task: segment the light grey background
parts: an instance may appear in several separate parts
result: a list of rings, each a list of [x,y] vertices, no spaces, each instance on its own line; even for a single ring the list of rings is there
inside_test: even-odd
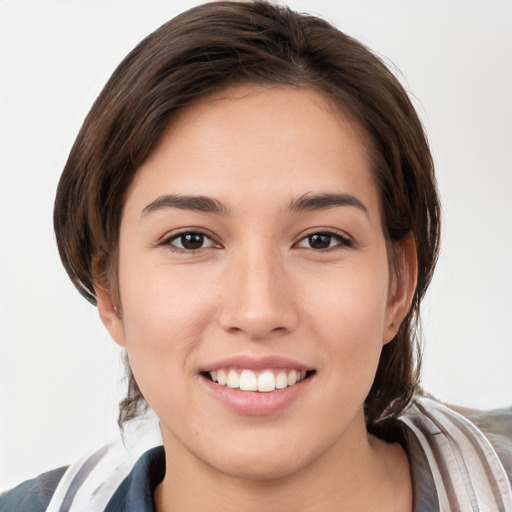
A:
[[[175,14],[200,2],[143,0],[29,0],[0,0],[0,483],[2,489],[41,472],[67,463],[105,442],[116,433],[116,405],[124,391],[118,350],[100,323],[95,309],[77,294],[60,265],[52,230],[52,202],[58,178],[81,122],[114,67],[141,38]],[[353,0],[289,1],[291,8],[321,14],[389,59],[403,73],[402,80],[420,111],[430,138],[436,162],[444,208],[443,254],[423,311],[425,339],[424,386],[448,401],[485,408],[503,406],[512,403],[512,172],[512,2],[508,0]]]

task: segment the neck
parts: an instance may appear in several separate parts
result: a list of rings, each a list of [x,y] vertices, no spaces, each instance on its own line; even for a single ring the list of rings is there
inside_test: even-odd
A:
[[[412,487],[406,454],[399,445],[389,445],[378,439],[368,435],[365,430],[357,435],[349,433],[323,454],[303,467],[286,475],[269,479],[242,478],[220,472],[194,457],[172,436],[164,435],[167,468],[165,478],[155,491],[155,504],[158,512],[189,512],[206,509],[212,512],[251,512],[270,509],[288,512],[303,510],[310,512],[324,512],[333,510],[370,511],[411,511]]]

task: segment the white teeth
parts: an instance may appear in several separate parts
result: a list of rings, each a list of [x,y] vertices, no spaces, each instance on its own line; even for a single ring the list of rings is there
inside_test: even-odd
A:
[[[228,373],[227,378],[226,385],[231,388],[235,388],[233,389],[239,388],[239,384],[240,380],[238,373],[235,370],[231,369]]]
[[[239,382],[239,386],[241,390],[250,391],[254,391],[258,390],[258,381],[253,371],[249,370],[243,370],[240,375]]]
[[[221,385],[226,385],[227,381],[227,376],[225,371],[223,370],[218,370],[217,373],[217,382]],[[213,372],[211,372],[211,376],[214,381],[215,379],[213,376]]]
[[[291,370],[293,371],[290,371],[287,378],[288,386],[294,385],[297,381],[297,373],[295,370]]]
[[[276,390],[276,379],[272,371],[266,370],[258,376],[257,383],[257,388],[259,392],[270,392]]]
[[[277,374],[275,384],[276,389],[282,389],[287,387],[288,385],[288,378],[285,372],[282,371]]]
[[[281,370],[276,374],[276,370],[267,369],[258,374],[250,369],[237,370],[233,369],[221,369],[209,372],[211,379],[221,385],[225,385],[231,388],[246,391],[271,392],[277,389],[283,389],[302,381],[306,376],[306,371],[293,370],[287,371]]]

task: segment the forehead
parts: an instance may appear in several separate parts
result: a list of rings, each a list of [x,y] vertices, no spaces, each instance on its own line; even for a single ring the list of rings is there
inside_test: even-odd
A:
[[[228,194],[232,201],[238,192],[249,190],[265,198],[280,190],[290,196],[298,196],[305,193],[338,191],[352,193],[358,190],[368,196],[376,193],[371,174],[366,142],[362,129],[339,108],[319,93],[307,89],[247,86],[228,89],[203,98],[183,110],[173,121],[152,152],[140,168],[130,188],[127,201],[135,195],[149,201],[154,194],[177,193],[212,195],[221,199]]]

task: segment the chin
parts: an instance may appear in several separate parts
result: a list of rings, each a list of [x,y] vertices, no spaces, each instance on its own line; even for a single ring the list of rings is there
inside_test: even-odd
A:
[[[291,460],[280,456],[278,461],[275,459],[275,455],[270,455],[266,454],[258,457],[249,457],[245,455],[228,460],[222,460],[213,468],[229,477],[246,480],[261,481],[273,481],[282,479],[298,472],[306,465],[306,461],[300,461],[295,458]]]
[[[311,452],[303,443],[298,446],[282,443],[277,443],[262,439],[253,439],[251,444],[238,447],[233,443],[229,446],[229,450],[219,450],[216,455],[204,461],[215,470],[229,477],[257,481],[271,481],[285,478],[300,471],[306,467],[320,455]]]

